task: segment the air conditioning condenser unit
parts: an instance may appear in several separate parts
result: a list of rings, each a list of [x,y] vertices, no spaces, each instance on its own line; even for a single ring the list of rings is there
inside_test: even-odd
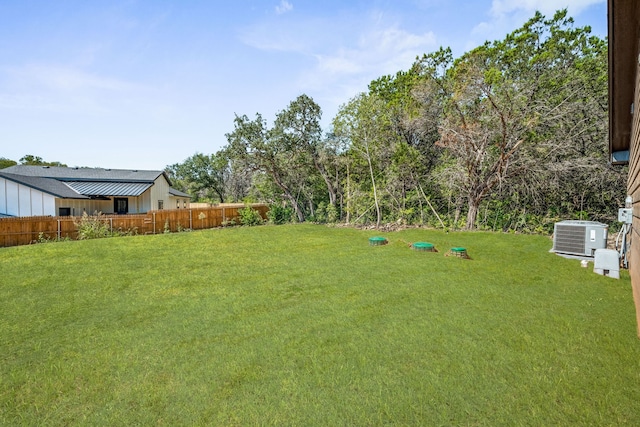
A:
[[[589,221],[566,220],[555,223],[554,228],[553,248],[552,251],[559,254],[563,254],[579,256],[594,257],[596,249],[604,249],[607,247],[608,229],[608,225],[599,222]]]

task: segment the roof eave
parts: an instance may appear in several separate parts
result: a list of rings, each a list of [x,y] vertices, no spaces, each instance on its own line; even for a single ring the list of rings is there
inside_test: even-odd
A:
[[[57,198],[64,199],[86,199],[90,198],[78,193],[77,196],[70,197],[67,195],[63,195],[54,191],[49,190],[45,188],[37,186],[19,179],[20,176],[17,176],[13,174],[1,173],[0,172],[0,176],[11,181],[24,186],[43,193],[48,194]],[[45,179],[52,179],[50,178],[42,178]],[[16,176],[17,178],[12,177]]]
[[[609,156],[611,164],[620,165],[627,164],[631,138],[631,128],[633,120],[632,106],[634,99],[636,79],[636,72],[638,64],[638,38],[639,32],[637,26],[640,21],[639,10],[635,0],[608,0],[608,33],[609,109]]]

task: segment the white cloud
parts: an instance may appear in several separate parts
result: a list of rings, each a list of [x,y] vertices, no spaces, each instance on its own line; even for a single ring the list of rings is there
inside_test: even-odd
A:
[[[534,12],[538,11],[547,17],[551,17],[558,10],[566,8],[569,16],[575,17],[586,10],[590,7],[595,5],[605,3],[606,0],[492,0],[492,6],[488,13],[490,20],[478,24],[472,29],[471,35],[479,39],[469,41],[466,48],[472,48],[486,40],[500,39],[515,28],[519,27],[527,20],[532,17]]]
[[[595,4],[604,3],[606,0],[516,0],[493,0],[492,4],[491,13],[495,16],[501,16],[515,12],[521,11],[532,12],[537,10],[544,14],[552,14],[557,10],[567,8],[571,16],[578,14],[585,9]]]
[[[124,102],[134,96],[139,95],[148,90],[143,86],[111,77],[106,77],[77,68],[68,66],[45,64],[32,64],[26,66],[0,70],[0,74],[5,76],[4,82],[0,87],[0,108],[7,109],[11,108],[83,113],[98,112],[105,112],[119,100]]]
[[[138,86],[124,81],[113,78],[90,73],[77,68],[53,65],[29,65],[21,68],[10,70],[10,74],[22,81],[27,83],[52,90],[59,91],[98,90],[119,91],[127,91],[138,87]]]
[[[436,37],[432,31],[414,32],[408,30],[388,16],[374,12],[357,17],[346,15],[333,20],[314,18],[285,22],[267,21],[243,30],[240,36],[245,44],[261,50],[279,52],[282,61],[301,62],[306,63],[307,67],[299,72],[285,85],[292,93],[309,93],[323,108],[325,117],[331,117],[340,105],[359,92],[365,91],[371,81],[385,75],[409,69],[416,57],[438,48]]]
[[[293,5],[287,1],[285,0],[281,0],[280,4],[275,8],[277,14],[280,15],[288,12],[292,10],[293,9]]]
[[[408,69],[417,57],[436,48],[436,39],[433,33],[429,32],[422,34],[412,34],[396,27],[390,27],[372,31],[362,34],[354,46],[340,48],[328,53],[316,54],[316,66],[300,76],[298,84],[303,91],[312,93],[317,92],[322,94],[323,99],[318,99],[323,106],[327,117],[333,117],[337,112],[338,106],[361,92],[366,91],[369,83],[373,80],[385,75]]]
[[[329,73],[333,75],[350,75],[365,72],[381,75],[390,73],[409,68],[416,56],[428,51],[436,46],[436,40],[434,34],[430,32],[419,35],[409,33],[395,27],[372,31],[361,35],[356,46],[349,48],[342,48],[332,53],[316,55],[318,62],[317,70],[324,73]]]

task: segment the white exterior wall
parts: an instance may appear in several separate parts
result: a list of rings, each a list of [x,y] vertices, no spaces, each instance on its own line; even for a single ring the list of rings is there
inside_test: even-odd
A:
[[[129,213],[144,213],[148,211],[144,200],[146,194],[148,198],[148,196],[150,189],[141,195],[137,197],[128,197],[129,202]]]
[[[43,195],[40,191],[40,195],[31,193],[31,197],[30,198],[31,204],[30,208],[31,212],[44,212],[43,205]]]
[[[3,178],[0,178],[0,213],[6,214],[9,215],[8,194],[7,183],[8,181]]]
[[[162,173],[155,181],[153,186],[150,189],[150,207],[148,210],[158,210],[158,201],[162,200],[164,205],[163,209],[175,209],[175,201],[173,201],[174,205],[171,205],[171,197],[169,193],[169,184]]]
[[[0,177],[0,213],[13,216],[56,216],[55,200],[54,196],[18,183]]]
[[[150,188],[137,198],[136,202],[137,204],[137,212],[143,213],[151,210],[155,209],[152,204],[151,195],[153,190],[153,186]],[[131,197],[130,202],[131,204]]]
[[[50,214],[48,213],[45,215],[50,215],[55,216],[57,215],[56,202],[57,199],[54,197],[43,193],[43,211],[46,212],[51,212]]]
[[[20,216],[33,216],[38,215],[31,212],[31,188],[18,184],[18,198],[19,210]]]
[[[15,216],[19,216],[20,213],[19,208],[19,188],[17,183],[10,181],[6,180],[7,209],[6,214]]]
[[[64,199],[55,199],[55,211],[59,213],[59,208],[71,208],[71,216],[81,216],[85,212],[90,215],[92,215],[97,212],[105,214],[114,214],[114,196],[108,200]],[[144,194],[138,197],[116,197],[119,198],[124,198],[128,199],[128,213],[132,214],[139,213],[144,213],[150,209],[144,209],[144,198],[146,194],[148,199],[149,189]]]
[[[75,199],[55,199],[55,211],[57,216],[60,208],[71,208],[71,216],[81,216],[85,211],[88,215],[92,215],[96,212],[107,213],[113,213],[114,204],[112,200],[103,201],[97,200]]]
[[[169,205],[164,208],[167,209],[186,209],[190,208],[190,199],[185,197],[181,197],[169,195]]]

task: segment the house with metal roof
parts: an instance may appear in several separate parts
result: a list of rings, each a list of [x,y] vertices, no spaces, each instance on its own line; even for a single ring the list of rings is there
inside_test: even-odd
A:
[[[640,115],[638,110],[640,106],[640,3],[636,0],[608,0],[609,84],[609,152],[611,164],[628,164],[629,170],[627,192],[633,208],[632,229],[630,238],[631,244],[629,255],[629,268],[636,311],[638,330],[640,336]]]
[[[145,213],[152,210],[189,208],[190,195],[172,188],[170,179],[164,171],[155,171],[91,168],[77,168],[17,165],[0,170],[0,216],[78,216],[84,213],[92,214],[96,212],[111,214]]]

